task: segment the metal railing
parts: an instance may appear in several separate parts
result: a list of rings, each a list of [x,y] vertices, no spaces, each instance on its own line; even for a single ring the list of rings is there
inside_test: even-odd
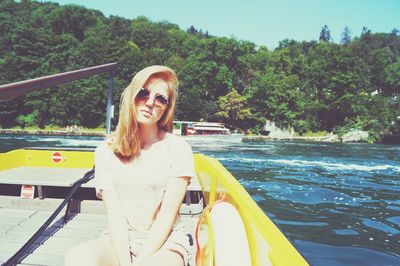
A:
[[[111,133],[110,132],[111,122],[112,96],[113,76],[117,68],[117,63],[108,63],[110,64],[105,64],[82,69],[61,73],[42,77],[3,85],[0,85],[0,98],[1,100],[23,95],[29,92],[42,89],[48,88],[55,87],[61,84],[70,82],[81,79],[87,78],[94,75],[105,73],[109,73],[108,87],[107,110],[106,126],[107,134]]]

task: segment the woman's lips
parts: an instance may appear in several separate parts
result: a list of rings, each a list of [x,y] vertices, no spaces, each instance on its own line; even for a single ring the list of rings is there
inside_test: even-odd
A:
[[[141,110],[143,113],[149,116],[152,116],[152,112],[145,110]]]

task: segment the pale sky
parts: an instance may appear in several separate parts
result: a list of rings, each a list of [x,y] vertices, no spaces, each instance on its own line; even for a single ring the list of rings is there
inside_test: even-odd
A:
[[[270,49],[277,48],[279,41],[286,38],[298,41],[304,41],[318,40],[321,29],[325,24],[330,28],[332,40],[339,43],[344,27],[348,25],[352,32],[352,36],[359,36],[363,26],[367,26],[373,33],[378,32],[390,33],[394,27],[400,30],[400,0],[282,0],[278,1],[270,0],[147,0],[135,0],[51,0],[51,2],[57,2],[61,4],[68,4],[72,3],[99,10],[106,16],[115,15],[130,19],[142,15],[156,22],[165,20],[178,25],[184,31],[192,25],[196,28],[205,31],[214,36],[234,37],[240,40],[247,40],[260,45],[265,45]]]

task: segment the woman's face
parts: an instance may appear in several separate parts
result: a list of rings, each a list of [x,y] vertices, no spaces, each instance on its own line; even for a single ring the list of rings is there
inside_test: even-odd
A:
[[[169,99],[168,94],[168,84],[164,80],[156,78],[150,78],[139,91],[135,99],[138,123],[145,125],[151,125],[158,122],[167,108]]]

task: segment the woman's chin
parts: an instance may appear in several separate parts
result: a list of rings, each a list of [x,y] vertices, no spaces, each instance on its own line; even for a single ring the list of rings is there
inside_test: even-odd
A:
[[[144,125],[151,125],[157,122],[156,120],[152,119],[152,117],[140,116],[137,118],[138,123]]]

